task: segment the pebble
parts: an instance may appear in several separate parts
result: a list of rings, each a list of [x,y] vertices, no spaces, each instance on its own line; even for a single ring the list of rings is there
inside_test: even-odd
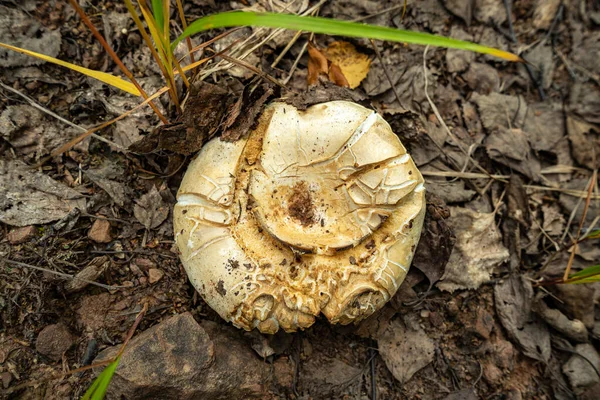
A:
[[[96,219],[88,233],[88,237],[92,240],[98,243],[107,243],[111,242],[112,238],[110,232],[111,227],[109,221],[102,219]]]
[[[150,284],[153,284],[161,280],[165,273],[161,270],[156,268],[152,268],[148,270],[148,280]]]
[[[7,389],[9,387],[12,380],[12,375],[10,372],[6,371],[1,373],[0,374],[0,380],[2,381],[2,385],[4,389]]]
[[[65,352],[74,344],[74,338],[67,327],[61,323],[47,326],[39,333],[36,343],[36,351],[45,356],[55,361],[60,360],[64,352]]]
[[[31,225],[32,226],[27,226],[13,229],[8,233],[7,237],[9,242],[13,245],[21,244],[26,242],[33,238],[36,234],[36,230],[35,226]]]

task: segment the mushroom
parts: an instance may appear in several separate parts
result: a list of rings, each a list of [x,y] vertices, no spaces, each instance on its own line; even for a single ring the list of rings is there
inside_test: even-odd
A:
[[[387,122],[375,112],[352,102],[334,101],[311,106],[304,112],[284,103],[271,103],[263,112],[255,129],[239,141],[228,143],[217,138],[208,142],[190,164],[180,187],[174,212],[175,237],[182,261],[191,282],[205,300],[221,317],[246,330],[257,328],[264,333],[276,333],[280,328],[289,331],[310,327],[321,312],[332,323],[348,324],[362,320],[380,308],[395,294],[406,275],[421,233],[425,210],[425,193],[423,179],[410,156]]]

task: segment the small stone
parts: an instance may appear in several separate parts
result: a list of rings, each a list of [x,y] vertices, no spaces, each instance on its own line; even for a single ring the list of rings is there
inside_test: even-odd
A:
[[[496,385],[500,383],[503,375],[502,371],[498,367],[493,364],[488,362],[483,365],[483,377],[486,381],[488,383],[492,385]]]
[[[444,320],[442,316],[439,312],[431,312],[429,315],[429,320],[433,327],[439,328],[443,326],[444,324]]]
[[[8,233],[7,237],[10,244],[15,245],[24,243],[28,241],[34,237],[36,233],[36,228],[32,225],[28,226],[13,229]]]
[[[493,317],[489,313],[483,309],[479,309],[477,313],[477,317],[475,325],[475,331],[485,339],[489,339],[491,333],[493,329],[494,323]]]
[[[12,375],[10,372],[6,371],[0,374],[0,380],[2,381],[2,385],[4,389],[7,389],[9,387],[12,380]]]
[[[269,370],[268,366],[260,360],[239,336],[239,332],[231,327],[224,327],[209,321],[203,321],[200,326],[189,312],[169,318],[139,334],[131,340],[122,355],[121,362],[115,373],[112,384],[108,388],[108,398],[131,398],[180,399],[265,398],[266,393],[260,383]],[[102,351],[94,361],[96,363],[113,358],[120,351],[120,345]],[[99,368],[93,371],[98,373],[103,369]]]
[[[74,344],[74,338],[66,326],[60,323],[47,326],[39,333],[36,343],[36,350],[41,354],[55,361],[60,360],[64,352],[65,352]]]
[[[133,263],[143,271],[147,272],[150,268],[156,268],[156,263],[155,263],[149,259],[145,258],[135,258]]]
[[[161,280],[165,273],[161,270],[156,268],[152,268],[148,270],[148,280],[150,284],[153,284]]]
[[[132,272],[137,276],[143,276],[143,272],[141,270],[135,263],[131,263],[129,267],[131,271]]]
[[[457,300],[452,299],[447,303],[446,307],[449,315],[454,317],[454,316],[458,315],[459,311],[459,307],[456,301]]]
[[[112,238],[110,232],[111,227],[109,221],[102,219],[96,219],[88,233],[88,237],[92,240],[98,243],[107,243],[111,242]]]

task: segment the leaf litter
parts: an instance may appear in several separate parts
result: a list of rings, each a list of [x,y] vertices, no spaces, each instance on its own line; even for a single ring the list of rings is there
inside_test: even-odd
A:
[[[57,181],[17,160],[0,160],[0,221],[6,224],[16,226],[23,226],[39,224],[45,224],[62,219],[75,209],[86,211],[86,200],[82,194]]]

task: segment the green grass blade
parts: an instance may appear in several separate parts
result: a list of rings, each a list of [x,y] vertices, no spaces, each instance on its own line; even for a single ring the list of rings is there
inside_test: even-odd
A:
[[[600,282],[600,275],[596,275],[586,278],[579,279],[577,280],[572,280],[574,281],[568,280],[563,283],[570,284],[580,284],[589,283]]]
[[[93,78],[106,84],[127,92],[136,96],[141,96],[141,94],[134,84],[119,77],[104,72],[93,70],[83,67],[33,51],[10,45],[0,42],[0,48],[3,48],[21,53],[33,57],[64,67],[68,68],[77,72]]]
[[[599,265],[595,265],[590,267],[588,267],[574,274],[570,275],[567,281],[569,281],[573,279],[580,279],[590,277],[597,275],[600,276],[600,263]]]
[[[161,33],[164,31],[164,22],[163,5],[162,0],[152,0],[152,12],[158,28]]]
[[[352,37],[359,37],[423,45],[428,45],[466,50],[496,56],[511,61],[523,61],[520,57],[512,53],[460,40],[448,38],[426,33],[401,30],[388,27],[371,25],[318,17],[303,17],[291,14],[261,13],[235,11],[216,14],[200,18],[190,24],[186,30],[172,43],[172,49],[181,41],[189,36],[209,29],[242,26],[255,26],[287,29],[301,31],[308,31],[316,33]]]
[[[82,400],[103,400],[106,393],[107,389],[118,366],[120,360],[120,356],[115,361],[111,362],[98,376],[94,381],[90,387],[86,392],[82,398]]]
[[[600,228],[589,233],[586,237],[586,239],[596,239],[600,238]]]

